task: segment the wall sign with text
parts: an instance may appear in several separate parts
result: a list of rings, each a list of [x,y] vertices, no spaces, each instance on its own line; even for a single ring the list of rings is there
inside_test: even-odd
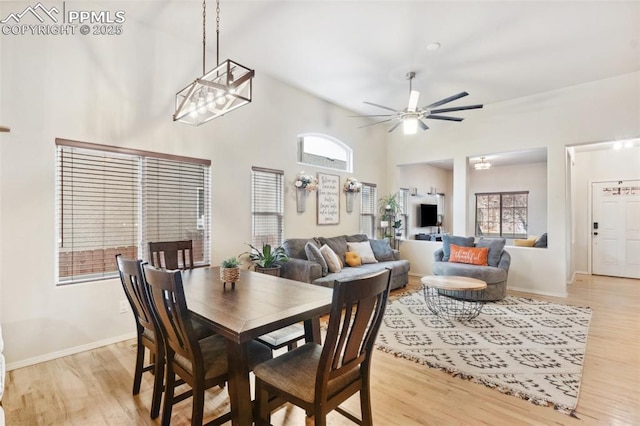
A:
[[[318,225],[330,225],[339,224],[340,218],[340,177],[336,175],[318,173],[318,183],[319,183],[317,207],[317,221]]]

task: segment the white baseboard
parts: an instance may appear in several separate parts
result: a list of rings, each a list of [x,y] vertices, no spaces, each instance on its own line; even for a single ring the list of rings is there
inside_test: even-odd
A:
[[[533,290],[529,288],[523,288],[508,286],[507,288],[508,290],[520,292],[540,295],[547,296],[563,298],[567,298],[568,294],[565,290],[565,292],[557,292],[539,291]]]
[[[83,345],[65,349],[60,351],[50,353],[10,363],[6,365],[6,370],[9,371],[20,368],[26,367],[40,363],[86,351],[112,344],[131,339],[136,338],[136,332],[132,332],[124,335],[114,337],[100,341],[90,343]]]

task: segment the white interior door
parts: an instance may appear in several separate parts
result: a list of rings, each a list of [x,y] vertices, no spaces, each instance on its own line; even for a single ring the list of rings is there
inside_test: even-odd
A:
[[[634,278],[640,278],[640,179],[630,181],[617,181],[592,183],[592,274]]]

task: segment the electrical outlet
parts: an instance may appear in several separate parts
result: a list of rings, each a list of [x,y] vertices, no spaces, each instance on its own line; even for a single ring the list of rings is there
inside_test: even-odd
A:
[[[122,313],[126,313],[128,310],[128,302],[125,300],[121,300],[119,303],[119,312]]]

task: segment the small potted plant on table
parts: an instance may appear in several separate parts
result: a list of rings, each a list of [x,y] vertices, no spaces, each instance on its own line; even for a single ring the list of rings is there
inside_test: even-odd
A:
[[[255,271],[276,276],[280,276],[280,269],[281,263],[288,261],[288,257],[285,252],[283,247],[281,246],[274,248],[269,244],[264,243],[261,250],[250,244],[248,245],[252,248],[253,252],[249,253],[249,259],[255,264]]]
[[[240,271],[239,269],[240,261],[235,257],[231,257],[222,261],[220,269],[220,278],[226,287],[226,283],[231,283],[233,288],[235,287],[235,283],[239,278]]]

